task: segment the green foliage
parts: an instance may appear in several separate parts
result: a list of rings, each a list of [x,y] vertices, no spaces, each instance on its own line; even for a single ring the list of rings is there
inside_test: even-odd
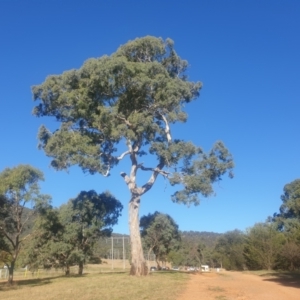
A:
[[[283,247],[285,240],[283,233],[277,231],[276,225],[272,223],[257,223],[247,231],[247,235],[246,240],[244,254],[246,261],[246,263],[249,269],[264,269],[271,270],[275,268],[278,262],[279,257]]]
[[[181,59],[175,51],[173,41],[149,36],[130,41],[111,55],[87,60],[80,69],[67,71],[60,75],[49,76],[43,84],[32,87],[34,100],[41,101],[32,112],[37,116],[53,116],[61,123],[61,127],[53,132],[42,126],[39,131],[40,148],[52,159],[51,165],[58,170],[67,169],[71,166],[77,164],[86,172],[108,175],[113,167],[129,153],[134,170],[153,171],[153,177],[139,190],[135,189],[135,193],[142,194],[151,188],[158,174],[167,177],[172,185],[180,184],[183,188],[172,196],[173,202],[189,204],[199,204],[198,193],[208,196],[213,192],[212,184],[233,168],[232,157],[222,142],[217,142],[209,154],[204,154],[201,148],[195,146],[191,143],[172,139],[169,124],[177,122],[186,122],[187,116],[184,110],[184,105],[196,99],[202,86],[200,82],[189,82],[185,73],[188,65],[186,61]],[[145,154],[151,154],[157,157],[158,163],[156,167],[147,168],[137,161],[138,157]],[[121,155],[117,155],[119,142],[125,139],[128,150]],[[162,170],[168,166],[168,172]]]
[[[54,209],[49,206],[44,212],[42,216],[38,219],[36,223],[39,233],[32,242],[27,260],[31,263],[32,267],[42,264],[46,266],[63,267],[67,269],[72,265],[76,264],[82,266],[93,252],[93,246],[97,240],[101,237],[110,235],[112,231],[112,226],[116,224],[121,213],[123,207],[119,201],[108,192],[98,194],[93,190],[88,192],[82,192],[75,198],[70,200],[58,209]]]
[[[180,243],[180,235],[178,230],[178,226],[175,222],[169,215],[156,212],[142,217],[140,221],[141,233],[142,239],[146,250],[150,252],[153,251],[156,256],[157,262],[162,261],[167,261],[168,255],[171,253],[169,252],[178,250]]]
[[[8,252],[0,250],[0,264],[1,268],[5,265],[10,265],[11,261],[12,261],[12,257],[11,256]],[[0,249],[4,249],[2,248],[3,246],[3,244],[5,248],[5,244],[2,243],[4,242],[0,240]]]
[[[185,231],[181,233],[182,243],[180,251],[182,258],[181,265],[190,266],[196,266],[200,267],[201,264],[207,264],[214,267],[214,262],[212,259],[212,253],[217,241],[221,234],[210,232],[205,232]]]
[[[12,282],[13,278],[13,272],[15,263],[20,253],[20,251],[26,239],[30,236],[30,232],[28,232],[28,226],[30,227],[32,220],[39,210],[43,208],[50,200],[50,196],[40,194],[39,181],[44,179],[41,171],[29,165],[20,165],[13,168],[7,168],[0,173],[0,242],[0,249],[5,258],[4,262],[9,268],[10,273],[9,282]],[[32,205],[32,209],[25,208],[30,204]]]
[[[285,218],[296,218],[300,221],[300,179],[296,179],[298,180],[295,180],[289,184],[285,185],[284,189],[284,193],[281,197],[281,199],[283,203],[280,208],[280,215],[284,217]]]
[[[214,254],[214,258],[217,264],[229,270],[243,270],[245,267],[245,261],[243,255],[245,239],[245,235],[241,231],[237,230],[232,230],[234,231],[229,231],[222,235],[219,239],[216,245]]]
[[[181,153],[177,154],[177,157],[182,157],[184,161],[183,165],[180,169],[180,172],[174,172],[170,178],[171,185],[180,184],[184,185],[184,189],[175,193],[172,197],[172,200],[177,203],[194,204],[199,204],[198,194],[200,193],[205,196],[209,196],[213,194],[213,190],[212,183],[221,180],[221,176],[225,174],[229,170],[233,169],[233,162],[230,154],[222,142],[218,141],[214,146],[210,152],[206,154],[199,148],[192,149],[192,145],[189,145],[189,149],[187,149],[186,144],[177,143]],[[232,178],[233,176],[231,170],[228,175]],[[195,159],[192,158],[196,155]]]
[[[285,239],[286,241],[284,246],[283,246],[279,263],[280,268],[293,270],[299,268],[300,268],[300,205],[300,179],[297,179],[284,186],[284,194],[281,196],[282,204],[280,207],[280,212],[273,215],[273,218],[268,218],[271,220],[277,225],[279,230],[284,233]]]
[[[172,250],[168,253],[167,257],[167,261],[172,263],[173,266],[178,266],[183,265],[183,262],[185,258],[181,250]]]
[[[282,230],[290,235],[294,236],[294,238],[298,240],[300,244],[300,179],[298,179],[284,186],[284,194],[281,196],[282,204],[280,207],[280,213],[275,213],[272,219],[278,226],[279,229]]]

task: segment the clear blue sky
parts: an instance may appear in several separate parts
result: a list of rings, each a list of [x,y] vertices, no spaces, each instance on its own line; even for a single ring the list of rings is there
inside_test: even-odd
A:
[[[42,192],[52,194],[54,206],[58,206],[76,195],[82,190],[94,189],[98,192],[108,189],[125,204],[123,214],[114,230],[120,233],[128,233],[127,208],[129,193],[125,184],[119,175],[120,171],[128,171],[125,164],[112,171],[111,178],[87,175],[75,166],[69,173],[55,171],[49,167],[50,159],[37,149],[37,130],[42,123],[52,127],[57,126],[52,119],[32,117],[31,112],[34,106],[30,86],[42,83],[47,75],[60,73],[73,68],[79,68],[86,59],[112,53],[128,40],[149,35],[165,38],[170,37],[175,41],[175,48],[181,57],[188,60],[190,65],[188,73],[191,80],[200,80],[204,85],[199,99],[187,107],[189,118],[187,123],[176,127],[173,132],[177,137],[192,141],[207,150],[218,140],[222,140],[233,154],[236,166],[234,180],[225,179],[215,186],[216,196],[202,200],[200,206],[191,208],[171,203],[170,196],[172,189],[160,178],[153,189],[142,198],[141,215],[157,210],[171,215],[183,230],[223,232],[237,228],[244,230],[277,211],[281,203],[280,198],[284,185],[300,177],[300,120],[299,116],[300,106],[300,1],[267,0],[263,1],[217,0],[213,1],[125,0],[98,1],[84,0],[0,0],[0,152],[0,170],[20,164],[31,164],[44,172],[46,180],[42,185]]]

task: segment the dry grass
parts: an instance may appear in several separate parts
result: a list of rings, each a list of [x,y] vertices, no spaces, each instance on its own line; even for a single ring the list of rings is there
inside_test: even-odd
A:
[[[209,286],[208,289],[209,291],[218,292],[224,292],[225,291],[224,288],[217,286]]]
[[[73,299],[92,300],[97,299],[106,300],[123,299],[121,300],[149,299],[154,300],[158,299],[173,300],[183,291],[186,285],[189,275],[184,273],[176,272],[156,272],[146,277],[133,277],[128,275],[128,270],[125,272],[108,272],[109,268],[106,268],[101,265],[89,265],[84,276],[79,276],[73,275],[66,277],[61,274],[39,273],[40,278],[32,278],[31,275],[25,279],[24,276],[17,276],[14,285],[10,287],[2,280],[0,286],[1,299],[10,300],[18,300],[27,298],[48,300],[52,299],[69,300]]]

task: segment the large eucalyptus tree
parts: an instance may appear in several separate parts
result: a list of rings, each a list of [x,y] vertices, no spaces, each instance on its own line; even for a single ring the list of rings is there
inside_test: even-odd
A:
[[[185,73],[188,63],[177,55],[170,39],[165,40],[148,36],[128,42],[111,55],[87,60],[80,69],[67,71],[60,75],[49,76],[44,83],[33,87],[34,100],[40,101],[33,111],[36,116],[54,116],[62,125],[52,133],[42,125],[39,131],[40,146],[52,160],[51,165],[58,170],[67,169],[71,166],[77,164],[87,173],[100,173],[107,176],[118,162],[128,157],[132,165],[128,173],[122,172],[121,176],[127,185],[131,194],[129,202],[129,222],[131,242],[131,274],[144,275],[148,273],[143,255],[139,226],[139,211],[141,196],[151,189],[159,175],[168,179],[172,185],[179,185],[183,188],[171,196],[174,202],[188,204],[199,204],[198,193],[207,196],[213,192],[212,183],[218,181],[223,174],[232,169],[233,165],[231,156],[222,142],[217,142],[207,155],[201,149],[190,142],[174,139],[169,126],[174,123],[186,121],[187,115],[184,111],[184,105],[198,98],[202,83],[189,81]],[[153,166],[146,166],[140,161],[140,157],[146,154],[154,155],[158,162]],[[138,186],[136,179],[139,171],[149,172],[149,179],[142,185]]]

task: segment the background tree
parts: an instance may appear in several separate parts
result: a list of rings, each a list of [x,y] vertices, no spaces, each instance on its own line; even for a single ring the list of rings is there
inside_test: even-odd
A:
[[[167,261],[169,261],[171,263],[173,267],[176,266],[180,266],[184,264],[185,257],[183,252],[182,249],[182,243],[179,249],[180,250],[171,250],[168,255],[167,257]]]
[[[105,236],[110,236],[112,230],[112,226],[116,224],[123,208],[122,204],[112,195],[108,192],[98,194],[93,190],[88,192],[81,192],[76,198],[71,199],[57,210],[45,210],[44,214],[38,222],[39,234],[33,243],[35,251],[30,251],[31,255],[36,255],[31,257],[31,261],[34,260],[40,263],[48,264],[58,267],[64,267],[67,275],[70,272],[69,267],[75,264],[79,266],[77,274],[82,275],[83,271],[83,266],[88,257],[93,254],[93,247],[96,241]]]
[[[209,250],[207,249],[206,245],[202,242],[201,241],[198,245],[197,249],[199,262],[199,267],[204,264],[210,264],[211,260],[211,254]]]
[[[282,229],[291,230],[294,224],[297,230],[298,228],[297,222],[300,224],[300,179],[297,179],[292,182],[284,186],[284,194],[281,196],[282,204],[280,207],[280,213],[275,213],[273,217],[273,221],[277,222],[281,230]],[[294,221],[292,224],[290,220]],[[289,228],[284,228],[286,226]]]
[[[229,270],[243,270],[245,266],[245,262],[243,254],[244,248],[245,239],[245,235],[241,231],[237,230],[232,230],[234,231],[229,231],[220,237],[216,245],[214,252],[214,258],[216,259],[216,263],[220,263],[222,268],[223,267]]]
[[[300,268],[300,248],[299,244],[292,240],[287,240],[285,244],[283,245],[282,250],[280,254],[280,268],[284,269],[288,269],[291,271],[293,271]]]
[[[32,166],[26,165],[20,165],[13,168],[7,168],[0,173],[0,187],[1,203],[0,212],[1,216],[0,221],[0,246],[2,251],[7,254],[8,253],[9,260],[6,260],[5,263],[9,269],[9,275],[8,282],[12,284],[13,278],[14,267],[24,242],[30,235],[31,233],[25,234],[28,225],[41,207],[49,202],[50,196],[40,194],[39,181],[44,179],[42,172]],[[30,204],[32,205],[32,209],[25,208]]]
[[[63,238],[64,228],[60,221],[59,212],[59,208],[53,208],[50,204],[44,207],[41,211],[39,215],[35,220],[34,227],[34,233],[25,245],[24,254],[22,257],[22,261],[24,265],[27,265],[29,269],[33,271],[37,269],[41,266],[45,268],[49,268],[53,267],[58,268],[65,268],[65,249],[61,247],[61,242]],[[69,245],[64,245],[67,247]]]
[[[128,157],[131,164],[129,173],[122,172],[121,174],[131,194],[129,202],[129,220],[131,247],[131,274],[144,275],[148,273],[142,247],[139,228],[139,211],[141,196],[150,190],[159,175],[168,179],[172,185],[179,185],[183,188],[172,195],[172,200],[177,203],[192,204],[199,204],[198,193],[209,197],[213,192],[212,183],[220,180],[222,175],[233,168],[232,156],[221,142],[217,142],[209,153],[205,154],[202,149],[189,142],[173,139],[170,127],[172,123],[187,121],[187,114],[183,111],[184,105],[198,98],[202,83],[188,81],[186,71],[188,63],[177,55],[172,41],[148,36],[128,42],[111,55],[89,60],[79,69],[65,72],[61,75],[49,76],[43,84],[32,87],[34,99],[41,101],[34,109],[35,116],[51,116],[61,123],[61,127],[51,133],[44,125],[39,130],[40,146],[52,160],[51,165],[58,170],[67,169],[71,166],[77,164],[86,172],[107,175],[118,162]],[[146,154],[152,154],[158,161],[153,165],[145,166],[139,157]],[[137,185],[138,171],[150,172],[149,178],[141,185]],[[120,142],[125,142],[125,149]]]
[[[6,266],[10,264],[11,260],[11,256],[8,252],[1,250],[0,251],[0,265],[6,265]],[[0,250],[2,245],[3,247],[3,242],[1,246],[0,244]],[[1,244],[1,240],[0,242]],[[1,267],[2,269],[2,266]]]
[[[277,231],[276,225],[269,223],[259,223],[255,224],[252,228],[248,229],[246,237],[246,241],[245,245],[244,254],[248,268],[253,269],[265,269],[270,270],[274,269],[279,258],[279,256],[282,250],[282,247],[285,241],[283,233]]]
[[[175,222],[169,215],[160,213],[156,211],[155,213],[144,216],[140,219],[141,234],[143,242],[149,254],[153,251],[156,257],[157,266],[160,270],[160,262],[166,262],[169,254],[172,250],[178,250],[180,243],[180,234],[178,228],[178,226]]]
[[[182,262],[183,265],[188,266],[196,266],[200,267],[201,264],[207,264],[213,267],[212,253],[216,245],[217,241],[221,234],[209,232],[185,231],[181,233],[182,239],[182,249],[180,250],[183,254],[184,259]]]
[[[284,194],[281,196],[282,204],[280,207],[280,212],[273,215],[273,218],[268,218],[271,220],[277,225],[279,230],[285,235],[286,242],[282,250],[281,255],[280,266],[281,268],[293,270],[300,267],[300,200],[300,179],[297,179],[292,182],[284,186]]]

